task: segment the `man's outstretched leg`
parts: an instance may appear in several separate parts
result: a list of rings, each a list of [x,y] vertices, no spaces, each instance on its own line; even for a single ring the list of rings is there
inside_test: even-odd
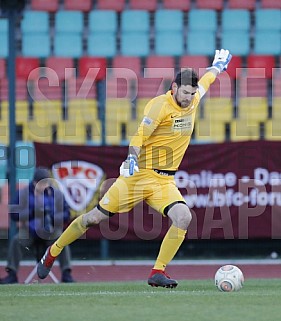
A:
[[[170,278],[165,271],[165,269],[168,264],[174,257],[185,238],[187,228],[191,220],[191,215],[189,210],[187,206],[183,204],[177,204],[172,207],[168,213],[168,215],[171,219],[173,223],[163,239],[157,259],[148,279],[148,284],[152,286],[158,287],[158,286],[162,287],[171,288],[176,287],[179,283],[175,280]]]
[[[108,219],[108,216],[99,211],[97,207],[88,213],[80,216],[74,220],[62,234],[55,242],[54,244],[48,247],[44,255],[37,265],[37,274],[40,279],[45,279],[48,275],[51,269],[56,258],[60,254],[64,247],[70,244],[76,240],[84,234],[90,226],[97,225],[103,220]]]

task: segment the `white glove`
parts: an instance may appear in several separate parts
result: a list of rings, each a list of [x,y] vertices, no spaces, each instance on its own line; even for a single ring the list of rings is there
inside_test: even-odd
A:
[[[134,175],[135,172],[139,172],[138,161],[137,163],[137,158],[135,155],[129,154],[126,160],[123,162],[122,163],[120,167],[120,175],[126,177],[126,178],[131,176]]]
[[[222,50],[216,50],[214,59],[212,63],[212,66],[207,68],[207,70],[214,68],[215,69],[220,73],[226,70],[230,61],[232,57],[228,50],[220,49]]]

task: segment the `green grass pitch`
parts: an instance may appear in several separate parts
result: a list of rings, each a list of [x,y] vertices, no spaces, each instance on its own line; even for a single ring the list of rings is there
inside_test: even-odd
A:
[[[281,283],[279,279],[251,279],[246,281],[243,289],[239,292],[227,293],[220,292],[216,289],[212,280],[181,281],[176,289],[152,288],[142,282],[123,282],[58,284],[4,285],[0,286],[0,321],[7,321],[82,321],[86,320],[109,321],[182,321],[190,320],[195,321],[228,321],[232,320],[251,321],[275,321],[281,319]]]

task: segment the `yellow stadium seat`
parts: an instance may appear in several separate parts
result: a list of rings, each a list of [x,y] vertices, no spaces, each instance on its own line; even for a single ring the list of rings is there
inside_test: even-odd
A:
[[[272,104],[272,119],[278,119],[280,122],[281,118],[281,107],[280,109],[281,103],[281,97],[273,97]]]
[[[54,124],[60,123],[62,119],[62,108],[61,103],[60,101],[56,101],[52,100],[54,101],[35,101],[33,107],[33,120],[37,122],[41,125],[39,126]]]
[[[136,102],[136,118],[139,122],[143,119],[144,111],[146,105],[150,100],[150,98],[138,98]]]
[[[27,101],[16,101],[15,108],[16,119],[16,123],[27,122],[29,119],[29,105]],[[8,119],[9,117],[8,111],[9,103],[6,101],[4,101],[1,105],[1,118],[4,119]]]
[[[5,145],[9,144],[9,131],[8,120],[6,119],[2,119],[1,117],[0,122],[0,144],[5,144]]]
[[[98,115],[97,102],[95,99],[84,99],[82,100],[78,99],[76,100],[69,100],[67,108],[68,118],[70,120],[74,120],[76,119],[84,121],[89,121],[98,119]]]
[[[77,121],[62,121],[58,124],[57,125],[57,141],[58,143],[77,144],[85,144],[86,142],[86,131],[85,124],[82,122],[75,120]]]
[[[205,100],[204,107],[204,117],[205,119],[209,119],[212,121],[218,121],[229,122],[232,120],[233,116],[233,110],[232,99],[230,98],[210,98]]]
[[[239,101],[238,107],[239,115],[239,119],[244,120],[257,121],[262,122],[267,120],[268,118],[268,108],[267,99],[263,97],[248,97],[244,98],[240,98]]]
[[[273,120],[268,120],[265,124],[265,139],[268,140],[276,140],[281,141],[281,132],[280,119],[271,119]]]
[[[42,126],[36,121],[30,121],[26,123],[23,123],[23,140],[25,141],[29,141],[47,143],[51,143],[53,139],[53,126],[49,124],[46,124]]]
[[[240,141],[255,140],[259,140],[260,138],[260,123],[256,121],[250,120],[241,119],[236,119],[231,122],[230,129],[230,135],[231,141]]]
[[[127,132],[127,124],[132,120],[131,101],[128,99],[108,99],[106,105],[106,140],[107,144],[114,145],[120,145],[126,139],[126,135],[123,134]]]
[[[194,137],[197,141],[208,142],[221,142],[225,141],[226,127],[225,123],[223,122],[214,122],[208,119],[206,120],[201,120],[203,119],[195,121]]]
[[[87,143],[92,144],[101,144],[101,121],[96,119],[97,120],[92,120],[88,122],[86,120],[84,124],[86,132],[86,137]]]

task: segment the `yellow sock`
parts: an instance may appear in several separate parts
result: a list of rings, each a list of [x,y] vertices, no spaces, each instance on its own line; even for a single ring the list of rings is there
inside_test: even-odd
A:
[[[59,255],[65,246],[70,244],[81,236],[86,232],[88,228],[84,227],[82,223],[82,219],[83,215],[81,215],[74,220],[61,235],[51,247],[50,251],[51,255],[55,257]]]
[[[166,267],[167,264],[173,259],[177,252],[185,237],[186,231],[178,228],[176,226],[172,225],[166,234],[162,242],[159,253],[154,266],[154,269],[162,270],[164,271]]]

